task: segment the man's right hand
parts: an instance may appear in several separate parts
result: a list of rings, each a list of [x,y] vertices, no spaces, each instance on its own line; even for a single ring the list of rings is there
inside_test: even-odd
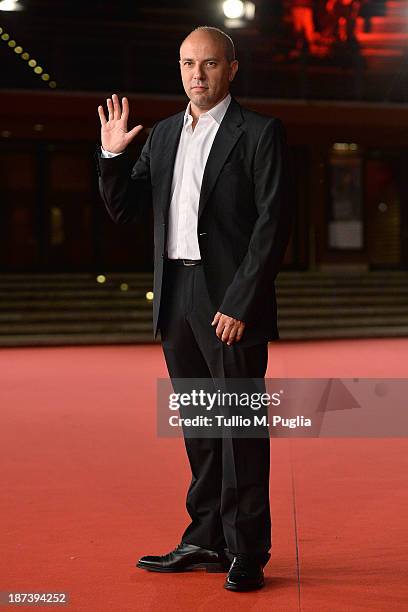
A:
[[[112,153],[122,153],[137,134],[143,129],[143,125],[138,125],[128,132],[127,129],[127,124],[129,113],[129,105],[126,97],[122,97],[122,108],[121,108],[118,96],[114,93],[111,98],[107,98],[108,119],[107,119],[102,105],[97,108],[101,123],[101,141],[103,149]]]

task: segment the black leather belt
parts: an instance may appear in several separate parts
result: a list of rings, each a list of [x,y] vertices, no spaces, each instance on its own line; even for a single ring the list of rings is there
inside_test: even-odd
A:
[[[202,261],[201,260],[181,259],[166,259],[166,263],[167,262],[173,265],[184,266],[192,266],[201,265]]]

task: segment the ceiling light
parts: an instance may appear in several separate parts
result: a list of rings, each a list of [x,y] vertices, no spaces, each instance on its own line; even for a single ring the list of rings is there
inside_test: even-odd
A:
[[[23,6],[20,4],[19,0],[4,0],[0,1],[0,11],[19,11],[23,10]]]
[[[226,0],[223,4],[223,11],[225,16],[229,19],[238,19],[242,17],[244,13],[245,9],[244,2],[241,0]]]

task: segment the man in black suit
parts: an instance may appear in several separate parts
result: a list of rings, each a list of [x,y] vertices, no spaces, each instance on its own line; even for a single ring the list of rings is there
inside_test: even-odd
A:
[[[282,262],[290,232],[291,208],[288,193],[288,163],[284,129],[279,119],[260,115],[241,107],[228,91],[238,68],[233,43],[229,36],[216,28],[200,27],[189,34],[180,47],[180,64],[183,86],[190,101],[186,110],[155,124],[137,162],[131,167],[125,148],[143,128],[140,124],[128,132],[129,102],[114,95],[107,100],[108,118],[100,105],[102,147],[97,156],[101,196],[113,220],[118,223],[135,222],[142,208],[152,207],[154,215],[154,336],[160,330],[164,354],[171,379],[195,379],[264,378],[267,364],[268,341],[278,337],[274,281]],[[178,546],[167,555],[142,557],[136,565],[147,570],[172,572],[204,567],[209,571],[229,571],[225,585],[227,589],[245,591],[263,586],[263,567],[270,558],[269,459],[269,438],[184,438],[193,478],[187,496],[187,509],[192,519]]]

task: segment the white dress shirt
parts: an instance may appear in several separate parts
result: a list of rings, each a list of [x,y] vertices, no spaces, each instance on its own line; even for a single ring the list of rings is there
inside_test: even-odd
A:
[[[190,102],[187,107],[184,118],[184,122],[175,161],[171,191],[167,245],[167,256],[171,259],[183,258],[190,259],[200,259],[200,253],[197,233],[198,213],[200,194],[203,175],[207,160],[217,132],[231,100],[229,93],[222,101],[208,111],[200,115],[193,131],[192,126],[193,118],[190,113]]]
[[[183,125],[175,161],[171,190],[167,244],[167,257],[171,259],[201,259],[197,233],[199,200],[203,175],[208,157],[217,132],[231,100],[231,96],[229,93],[222,101],[208,111],[200,115],[193,131],[192,126],[193,118],[190,113],[190,102],[188,105],[184,116]],[[111,157],[116,155],[102,149],[102,157]]]

